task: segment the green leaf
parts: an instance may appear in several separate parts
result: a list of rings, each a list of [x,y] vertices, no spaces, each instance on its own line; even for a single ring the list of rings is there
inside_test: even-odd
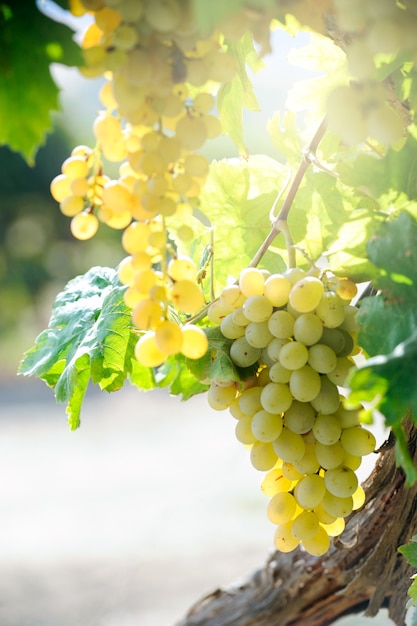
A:
[[[205,0],[191,0],[191,10],[195,21],[202,32],[208,31],[216,27],[230,17],[244,5],[246,5],[246,0],[229,0],[226,2],[223,0],[210,0],[210,3]],[[262,9],[263,7],[271,5],[272,0],[252,0],[251,7],[255,9],[257,8]]]
[[[246,70],[246,64],[249,63],[254,67],[254,56],[257,55],[251,34],[247,33],[237,42],[232,42],[228,43],[228,50],[234,57],[237,64],[238,72],[234,78],[220,87],[217,98],[217,106],[222,127],[224,133],[229,134],[241,153],[247,154],[248,150],[244,144],[242,112],[243,108],[253,111],[259,110],[259,105]]]
[[[413,568],[417,568],[417,536],[413,536],[410,542],[399,547],[398,550],[406,559]],[[413,581],[408,591],[408,595],[410,596],[412,605],[417,607],[417,579],[413,575]]]
[[[5,3],[0,18],[0,117],[3,121],[0,127],[0,145],[7,144],[13,150],[21,153],[29,164],[33,164],[37,148],[44,143],[46,134],[52,127],[50,112],[59,109],[58,96],[58,89],[50,74],[50,63],[57,62],[69,65],[78,65],[82,62],[79,48],[72,38],[72,32],[68,27],[53,21],[40,12],[34,2]],[[9,8],[8,12],[3,11],[5,6]]]
[[[201,359],[195,360],[185,358],[184,362],[195,378],[206,383],[209,381],[218,380],[225,384],[242,381],[250,377],[256,372],[258,365],[256,364],[247,368],[242,368],[235,366],[230,357],[230,350],[233,340],[225,338],[221,332],[219,327],[204,328],[209,344],[209,348],[207,352]]]
[[[82,401],[90,380],[108,391],[114,391],[120,388],[132,368],[133,345],[130,310],[124,303],[123,298],[124,287],[118,283],[117,271],[109,268],[94,267],[82,276],[73,279],[56,298],[48,328],[39,335],[35,342],[35,346],[25,354],[19,369],[20,374],[39,377],[54,389],[57,402],[67,403],[68,422],[72,430],[79,426]]]
[[[368,246],[369,257],[380,270],[376,280],[376,285],[381,288],[379,295],[363,300],[357,318],[359,327],[358,342],[371,358],[351,373],[347,383],[351,390],[349,402],[370,402],[381,411],[385,418],[387,426],[391,426],[396,437],[396,462],[405,470],[408,486],[417,480],[417,471],[411,459],[403,427],[405,421],[411,412],[412,419],[417,423],[417,388],[415,382],[415,373],[417,369],[417,311],[415,307],[417,278],[417,223],[408,213],[401,213],[398,218],[384,223],[370,240]]]

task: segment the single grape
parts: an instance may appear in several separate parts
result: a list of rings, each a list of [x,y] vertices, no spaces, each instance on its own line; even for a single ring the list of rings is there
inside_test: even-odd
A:
[[[279,492],[273,496],[268,505],[267,510],[267,515],[270,521],[275,524],[284,524],[291,520],[296,510],[296,500],[292,494],[285,492]]]
[[[287,428],[283,428],[281,433],[272,444],[277,455],[281,459],[286,462],[293,463],[300,460],[305,455],[305,443],[302,436],[291,431]]]
[[[304,366],[307,362],[309,355],[309,351],[303,343],[295,341],[292,341],[283,346],[279,354],[279,362],[285,367],[290,370],[298,370]]]
[[[335,496],[345,498],[353,495],[358,486],[358,479],[355,473],[349,468],[343,466],[327,470],[324,476],[325,489]]]
[[[291,314],[284,310],[278,310],[271,314],[268,320],[268,327],[271,333],[274,337],[283,338],[287,338],[292,337],[294,328],[294,319]]]
[[[352,455],[360,456],[364,456],[374,452],[376,445],[376,440],[374,435],[368,430],[360,426],[354,426],[343,430],[341,437],[341,443],[346,452]]]
[[[273,442],[281,433],[283,425],[283,421],[280,415],[271,413],[262,409],[253,414],[252,425],[252,432],[257,439],[262,442]]]
[[[291,283],[285,276],[278,274],[271,274],[265,281],[263,293],[270,301],[274,307],[281,307],[287,304],[289,295],[291,288]]]
[[[245,335],[245,327],[240,325],[235,322],[233,317],[231,313],[224,317],[221,321],[220,325],[220,329],[223,335],[227,338],[232,339],[236,339]]]
[[[339,497],[326,490],[321,503],[325,511],[331,515],[335,517],[346,517],[352,512],[353,508],[353,501],[352,496],[344,497]]]
[[[330,545],[330,540],[328,535],[324,527],[320,526],[319,527],[316,534],[310,538],[303,540],[302,544],[304,549],[310,554],[314,556],[321,556],[326,553],[329,549]]]
[[[289,386],[294,398],[302,402],[310,402],[319,394],[321,386],[321,380],[319,374],[308,365],[304,365],[303,367],[294,371],[291,375]]]
[[[267,471],[274,467],[277,461],[277,456],[270,442],[264,442],[256,441],[253,445],[251,449],[250,456],[251,463],[254,468],[260,471]]]
[[[265,296],[261,295],[252,295],[247,298],[243,305],[243,310],[245,315],[249,321],[254,322],[263,322],[268,321],[273,311],[273,307],[269,300]]]
[[[321,466],[325,469],[333,469],[343,464],[344,460],[345,453],[340,441],[336,441],[335,443],[328,445],[321,443],[318,440],[315,445],[316,455],[317,459]]]
[[[292,404],[286,411],[284,415],[284,422],[285,426],[295,433],[302,434],[307,433],[313,426],[315,419],[315,411],[309,403],[304,403],[297,400],[293,400]]]
[[[292,523],[291,530],[294,536],[298,539],[304,541],[310,539],[318,532],[319,526],[319,520],[316,514],[312,511],[304,510],[294,519]]]
[[[270,413],[279,414],[290,408],[293,398],[288,385],[281,383],[275,383],[271,382],[262,388],[260,399],[263,408]]]
[[[244,331],[246,339],[250,345],[256,348],[265,348],[273,338],[268,326],[268,321],[262,322],[251,322],[245,327]]]
[[[240,419],[239,419],[235,427],[235,435],[237,440],[242,443],[246,445],[251,445],[255,443],[256,439],[253,434],[251,426],[252,417],[248,415]]]
[[[296,538],[294,536],[291,531],[292,522],[288,522],[285,524],[279,524],[275,532],[274,538],[274,542],[275,546],[280,552],[287,553],[292,551],[299,545],[300,541]]]
[[[135,347],[135,357],[143,366],[152,368],[160,366],[165,362],[167,355],[159,349],[156,343],[154,331],[149,331],[140,338]]]
[[[298,461],[294,461],[294,467],[302,474],[314,474],[320,470],[320,465],[317,459],[314,443],[307,443],[304,437],[305,445],[305,452],[302,458]]]
[[[342,430],[336,416],[329,414],[330,415],[318,414],[313,425],[312,429],[315,437],[318,442],[324,445],[329,446],[339,441]]]
[[[254,387],[251,387],[243,391],[239,397],[239,406],[242,411],[247,415],[253,416],[256,412],[262,409],[261,398],[262,388],[258,386]]]
[[[294,284],[289,295],[289,302],[294,309],[300,313],[305,313],[314,311],[320,302],[324,289],[323,283],[318,278],[311,276],[307,276]]]
[[[250,267],[242,270],[239,277],[239,286],[241,291],[247,298],[254,295],[262,295],[264,291],[265,278],[263,274],[259,269]]]
[[[321,378],[321,386],[319,394],[315,398],[311,400],[311,405],[318,413],[327,414],[335,414],[340,405],[340,398],[339,391],[336,385],[329,380],[328,376],[324,375]]]
[[[267,472],[267,473],[262,480],[261,485],[261,490],[266,496],[271,497],[280,492],[289,492],[292,485],[292,481],[284,477],[280,468],[274,468]]]
[[[99,223],[97,217],[93,213],[89,212],[83,212],[74,216],[71,221],[70,225],[71,231],[74,237],[80,240],[86,240],[92,238],[96,233],[98,229]]]
[[[176,282],[171,289],[170,296],[177,309],[187,314],[195,314],[204,304],[204,296],[199,286],[194,281],[183,279]]]
[[[235,340],[231,346],[230,351],[230,357],[234,363],[236,365],[240,367],[248,367],[252,365],[258,361],[261,355],[261,349],[251,346],[247,341],[245,337],[240,337]]]
[[[337,366],[337,357],[334,351],[329,347],[323,344],[317,343],[309,347],[308,354],[308,363],[313,369],[322,374],[325,374],[332,371]]]
[[[331,291],[323,292],[321,299],[316,308],[316,314],[326,328],[334,328],[341,325],[345,316],[345,311],[343,302],[337,294]]]
[[[324,497],[326,490],[323,477],[317,474],[311,474],[300,479],[297,483],[294,489],[294,495],[299,506],[305,509],[312,509],[321,503]]]
[[[314,313],[307,313],[299,315],[295,321],[293,331],[294,339],[308,346],[310,346],[320,341],[323,333],[323,324]]]

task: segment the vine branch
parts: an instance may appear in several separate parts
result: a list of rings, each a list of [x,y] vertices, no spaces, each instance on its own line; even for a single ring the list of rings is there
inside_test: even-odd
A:
[[[272,224],[271,230],[249,264],[250,267],[256,267],[259,263],[274,240],[282,231],[283,223],[287,221],[288,215],[299,187],[308,168],[313,162],[319,144],[325,133],[327,126],[327,120],[324,118],[315,133],[310,143],[304,152],[299,165],[279,213]],[[283,192],[280,192],[270,213],[272,213]],[[285,183],[284,189],[287,187]]]

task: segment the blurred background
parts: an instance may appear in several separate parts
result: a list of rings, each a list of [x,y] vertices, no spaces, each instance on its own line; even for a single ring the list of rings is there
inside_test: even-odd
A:
[[[0,622],[1,626],[169,626],[182,617],[194,602],[217,587],[235,583],[263,564],[271,551],[273,527],[265,517],[266,502],[259,489],[260,475],[251,468],[246,450],[234,439],[234,422],[228,414],[210,410],[203,396],[184,403],[162,391],[143,393],[129,387],[111,396],[90,388],[82,414],[82,426],[77,432],[69,432],[63,406],[56,406],[52,392],[43,383],[15,376],[23,352],[31,347],[37,334],[47,326],[53,300],[68,280],[95,265],[115,266],[124,256],[119,233],[102,225],[97,236],[89,242],[74,241],[69,232],[69,219],[61,215],[49,192],[49,184],[76,143],[92,144],[92,124],[98,107],[98,82],[81,78],[76,70],[55,66],[51,70],[61,89],[62,113],[53,115],[55,129],[37,155],[36,165],[29,169],[20,156],[0,147]],[[285,63],[288,47],[305,45],[306,37],[293,38],[277,30],[275,37],[275,58],[267,58],[267,69],[253,77],[262,112],[246,114],[246,141],[252,153],[262,152],[278,159],[266,132],[260,132],[275,110],[284,110],[286,95],[292,83],[305,76],[305,71]],[[238,155],[231,142],[223,137],[209,148],[212,159]],[[340,626],[362,625],[361,617],[340,621]],[[382,626],[390,623],[382,613],[376,622]]]

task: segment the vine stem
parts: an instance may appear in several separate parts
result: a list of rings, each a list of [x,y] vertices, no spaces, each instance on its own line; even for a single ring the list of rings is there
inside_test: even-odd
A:
[[[312,139],[304,152],[304,153],[279,213],[272,223],[271,230],[249,264],[249,267],[256,267],[259,263],[275,239],[283,230],[283,226],[286,225],[289,212],[296,194],[306,172],[311,163],[315,161],[315,155],[319,144],[325,133],[327,126],[327,120],[324,118],[317,129]],[[290,262],[294,262],[291,251],[292,247],[291,245],[289,251]],[[276,205],[281,195],[281,192],[274,204]],[[288,228],[284,234],[288,233]],[[285,240],[288,241],[287,235]],[[273,213],[273,208],[270,212]]]

